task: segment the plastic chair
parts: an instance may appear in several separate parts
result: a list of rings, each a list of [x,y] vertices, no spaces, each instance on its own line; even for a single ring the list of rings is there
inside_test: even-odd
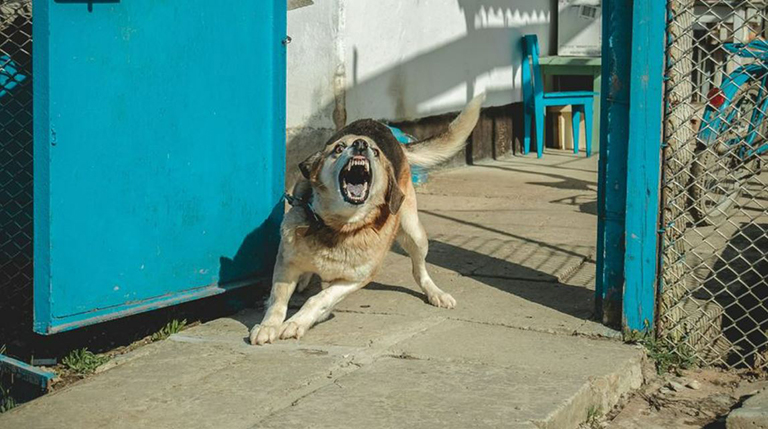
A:
[[[523,40],[523,50],[522,81],[524,101],[524,154],[528,154],[530,149],[531,127],[532,116],[535,115],[537,154],[538,159],[543,156],[545,114],[547,106],[572,106],[572,126],[574,146],[574,153],[578,155],[579,147],[579,127],[581,115],[585,115],[586,152],[587,156],[591,156],[591,144],[594,96],[598,93],[589,91],[553,92],[545,93],[539,65],[539,47],[536,35],[524,35]]]

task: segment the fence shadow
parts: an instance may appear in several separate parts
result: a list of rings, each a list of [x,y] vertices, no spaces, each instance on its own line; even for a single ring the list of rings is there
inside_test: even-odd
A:
[[[743,364],[755,366],[768,357],[764,356],[768,346],[768,223],[748,223],[742,225],[729,239],[723,250],[717,257],[712,267],[711,274],[705,279],[703,288],[698,291],[696,298],[715,301],[723,310],[721,332],[733,346],[726,363],[733,366]]]
[[[592,318],[594,305],[594,291],[584,287],[562,284],[555,275],[536,269],[467,248],[436,240],[430,240],[430,247],[427,259],[428,263],[466,275],[486,285],[571,316],[587,320]],[[377,290],[386,290],[401,291],[407,289],[407,293],[426,299],[423,295],[409,289],[390,285],[372,284],[369,288]],[[398,246],[394,246],[392,251],[406,257],[406,252]]]

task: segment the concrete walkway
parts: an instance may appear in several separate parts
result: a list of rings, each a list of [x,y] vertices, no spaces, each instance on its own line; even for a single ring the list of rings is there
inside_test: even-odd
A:
[[[727,429],[768,429],[768,390],[762,390],[762,391],[747,399],[741,406],[730,413],[727,418]]]
[[[616,333],[591,320],[593,311],[596,174],[597,160],[550,152],[543,160],[516,158],[434,174],[419,194],[420,214],[432,240],[428,259],[435,282],[458,299],[458,308],[449,311],[427,305],[411,277],[410,261],[395,248],[376,282],[343,302],[330,320],[315,327],[303,339],[256,348],[245,343],[249,328],[261,318],[260,311],[248,311],[201,325],[132,352],[114,367],[85,381],[0,416],[0,428],[273,428],[390,428],[397,427],[440,428],[499,427],[524,428],[569,428],[586,420],[589,410],[608,410],[622,394],[641,385],[641,350],[618,342]]]

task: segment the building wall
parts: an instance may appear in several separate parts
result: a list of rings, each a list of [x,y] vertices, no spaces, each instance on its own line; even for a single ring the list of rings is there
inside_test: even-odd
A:
[[[337,126],[362,118],[408,121],[460,110],[469,98],[483,90],[488,94],[485,106],[501,106],[520,101],[521,37],[529,33],[538,33],[542,52],[550,52],[556,49],[554,20],[556,16],[556,0],[314,0],[314,4],[288,13],[288,33],[293,41],[288,47],[287,112],[289,166],[318,148]]]

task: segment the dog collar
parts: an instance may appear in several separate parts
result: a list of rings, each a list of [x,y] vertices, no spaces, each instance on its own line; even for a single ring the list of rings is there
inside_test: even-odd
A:
[[[294,207],[300,207],[304,209],[306,214],[310,221],[313,226],[326,226],[325,222],[322,219],[316,212],[313,207],[311,201],[306,201],[302,199],[296,197],[286,192],[284,195],[284,199],[288,202],[288,204]]]

